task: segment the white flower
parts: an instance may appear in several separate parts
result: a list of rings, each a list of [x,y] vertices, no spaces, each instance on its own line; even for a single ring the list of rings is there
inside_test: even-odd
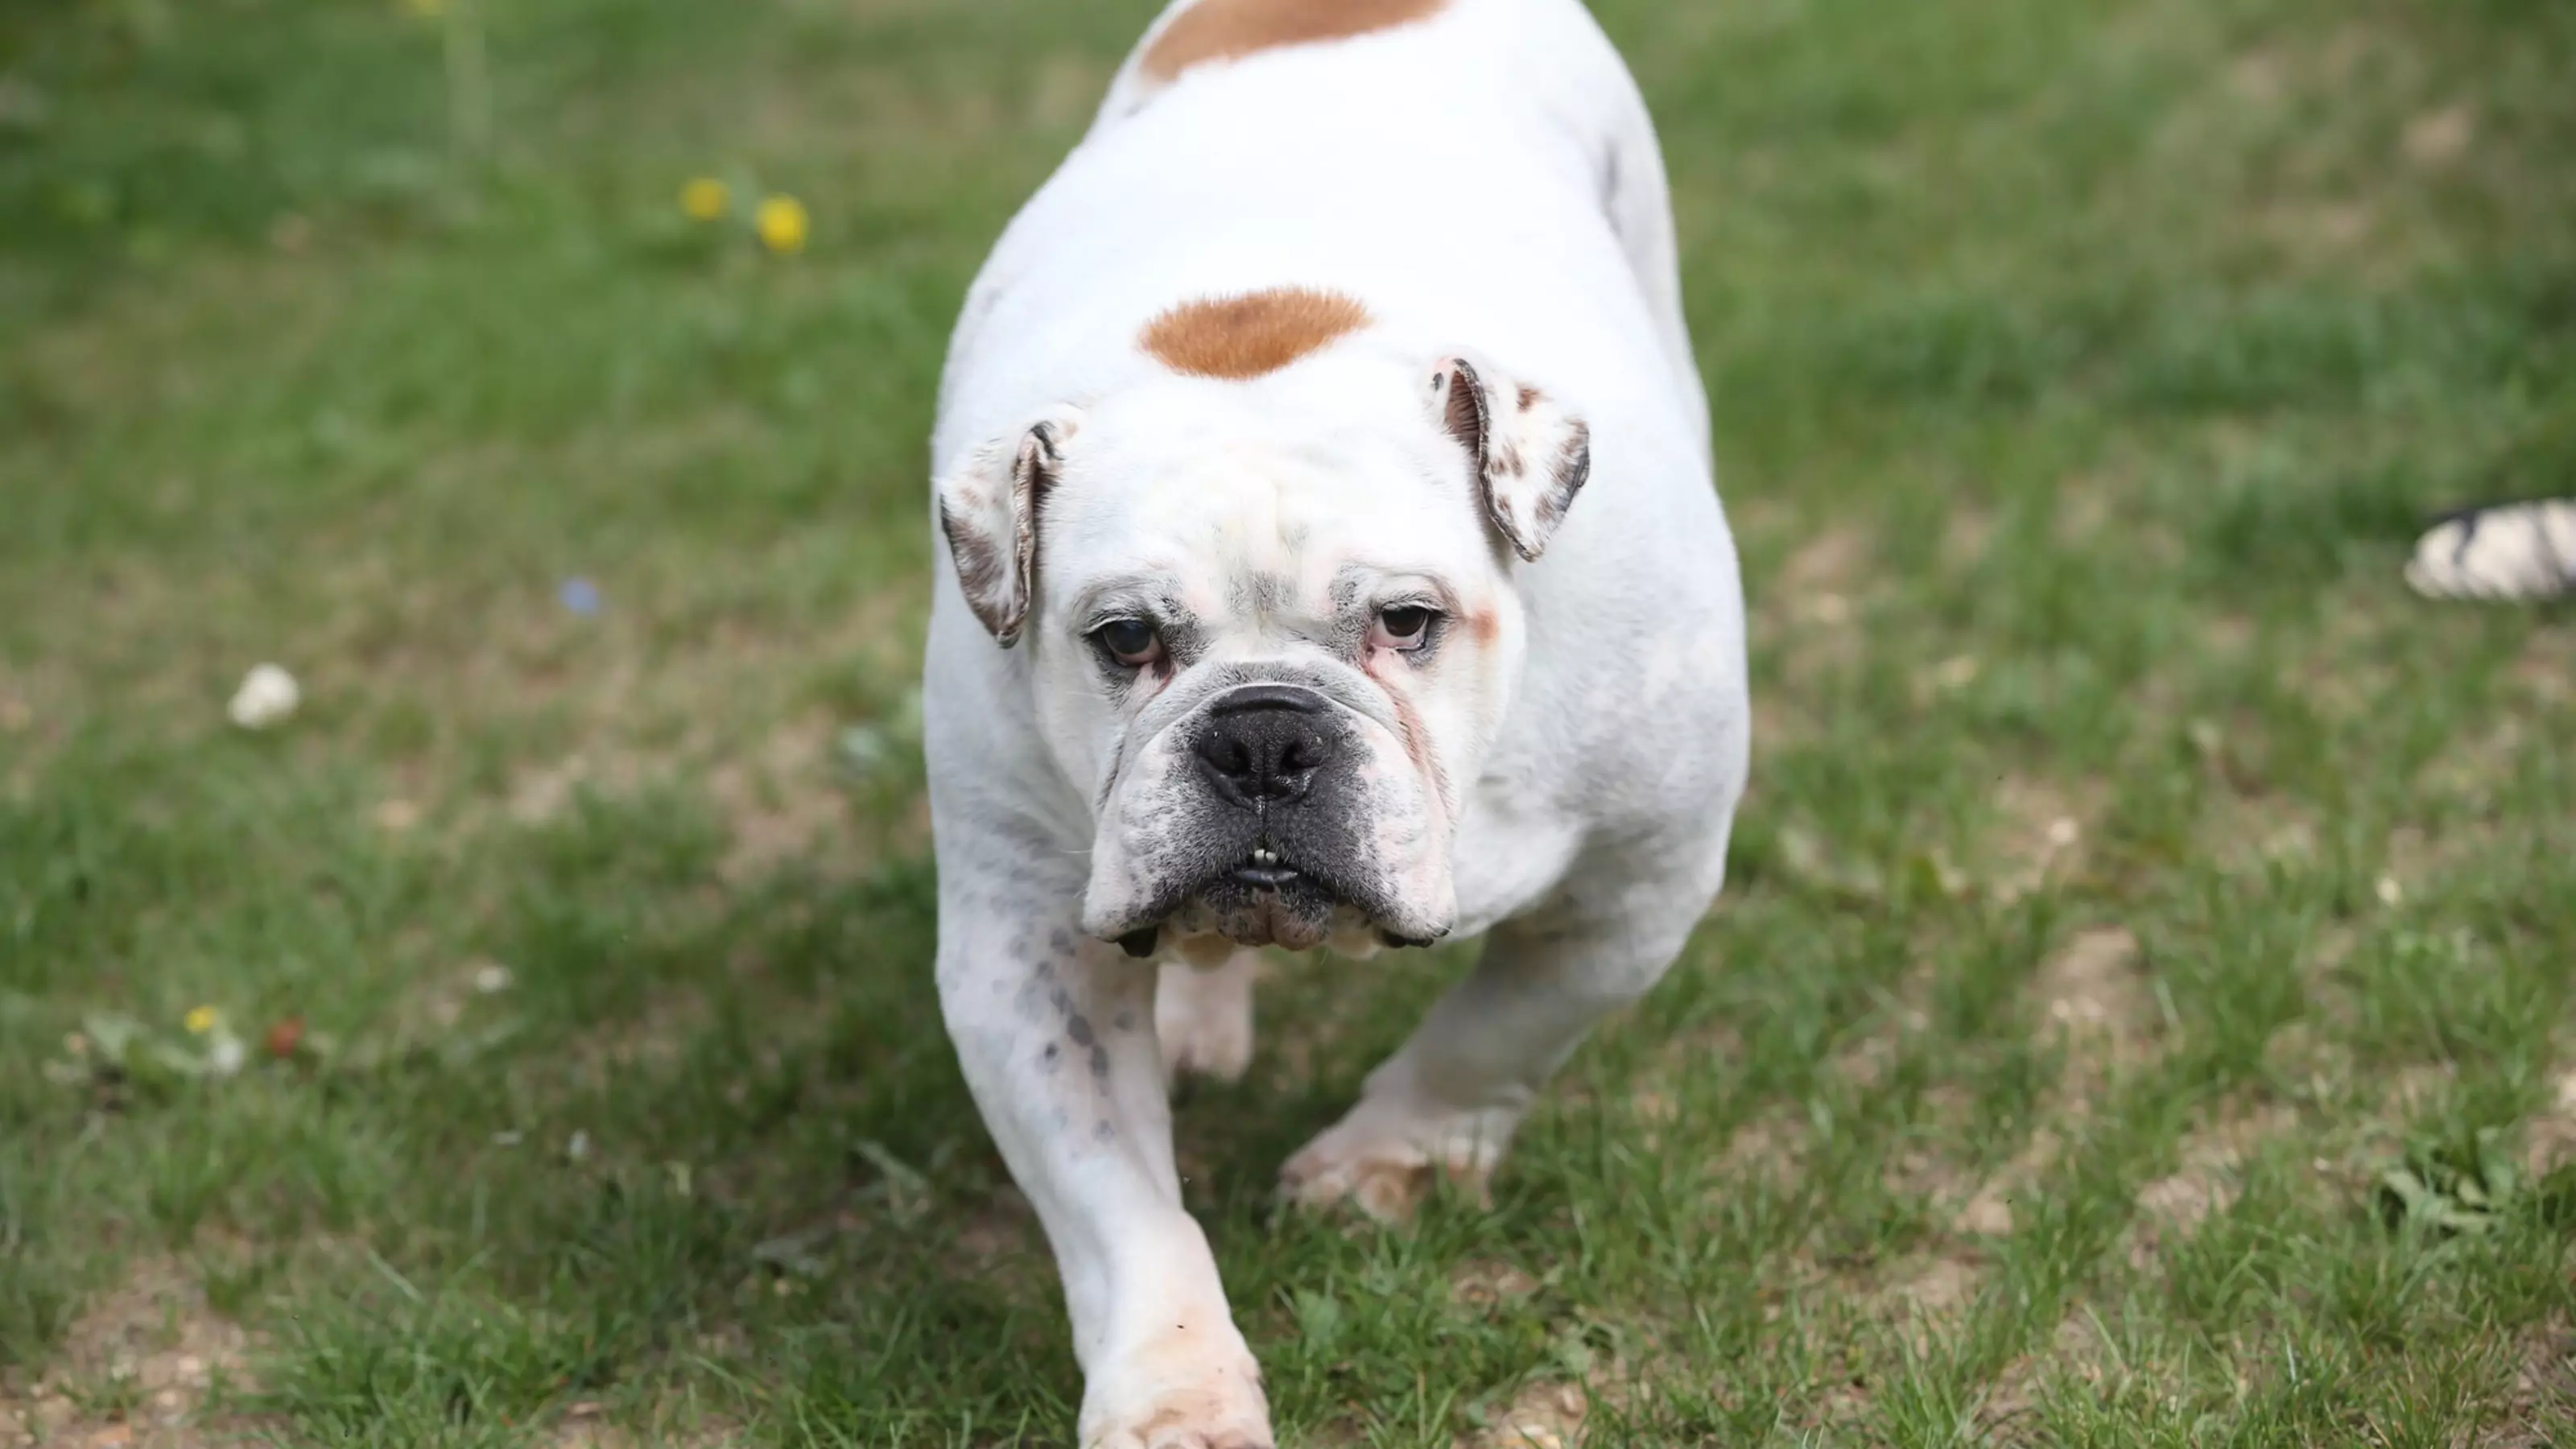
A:
[[[282,667],[272,663],[262,663],[251,669],[229,703],[228,713],[234,723],[246,729],[261,729],[284,720],[294,712],[300,703],[300,690],[295,678]]]

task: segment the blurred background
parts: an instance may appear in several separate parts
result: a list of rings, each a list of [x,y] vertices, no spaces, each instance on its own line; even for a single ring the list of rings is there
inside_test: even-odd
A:
[[[0,0],[0,1444],[956,1444],[1064,1442],[1079,1389],[1042,1240],[979,1127],[937,1024],[914,686],[929,586],[925,440],[945,336],[983,250],[1082,130],[1151,0]],[[1727,901],[1662,991],[1576,1059],[1484,1210],[1445,1200],[1401,1234],[1275,1214],[1270,1180],[1460,963],[1278,962],[1250,1079],[1181,1103],[1181,1154],[1289,1443],[1448,1446],[1719,1443],[2532,1444],[2569,1429],[2576,1132],[2576,624],[2567,612],[2436,608],[2396,583],[2424,514],[2459,502],[2576,490],[2576,10],[2554,0],[1603,0],[1663,133],[1721,468],[1755,613],[1757,765]]]

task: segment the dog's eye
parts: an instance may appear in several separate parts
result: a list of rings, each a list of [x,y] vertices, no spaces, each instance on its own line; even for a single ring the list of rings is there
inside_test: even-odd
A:
[[[1099,647],[1120,665],[1131,668],[1140,668],[1156,662],[1164,656],[1163,642],[1154,627],[1142,620],[1120,619],[1103,625],[1092,635]]]
[[[1370,647],[1402,651],[1418,649],[1423,645],[1435,613],[1426,606],[1404,605],[1381,610],[1370,635]]]

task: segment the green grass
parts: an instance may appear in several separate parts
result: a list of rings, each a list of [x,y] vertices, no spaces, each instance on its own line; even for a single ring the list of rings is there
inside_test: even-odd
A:
[[[441,21],[358,0],[98,1],[0,14],[0,1426],[74,1444],[125,1419],[139,1442],[953,1444],[1063,1441],[1079,1391],[1042,1242],[982,1132],[937,1025],[920,776],[904,713],[927,602],[924,440],[945,331],[983,248],[1066,147],[1149,5],[479,0],[493,94],[487,150],[452,137]],[[1400,1233],[1279,1213],[1271,1178],[1455,968],[1294,962],[1268,985],[1252,1079],[1181,1103],[1183,1162],[1290,1444],[1497,1445],[1510,1424],[1583,1420],[1588,1444],[2534,1444],[2576,1433],[2569,1182],[2539,1177],[2576,1136],[2576,617],[2424,606],[2395,583],[2418,518],[2451,502],[2576,485],[2576,22],[2550,0],[1743,0],[1603,5],[1660,118],[1755,621],[1758,759],[1729,897],[1662,991],[1578,1056],[1482,1210],[1445,1199]],[[680,217],[677,188],[702,172],[804,198],[815,235],[793,260]],[[2410,1162],[2424,1181],[2495,1188],[2474,1232],[2384,1214],[2380,1174]],[[259,735],[226,724],[225,696],[263,658],[302,678],[304,710]],[[250,1047],[245,1071],[199,1079],[182,1017],[210,1005]],[[596,618],[555,601],[576,574],[605,595]],[[262,1039],[289,1017],[306,1031],[292,1062]],[[105,1070],[120,1018],[148,1034]]]

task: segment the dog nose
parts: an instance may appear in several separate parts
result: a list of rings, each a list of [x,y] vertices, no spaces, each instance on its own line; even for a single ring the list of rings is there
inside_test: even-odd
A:
[[[1211,708],[1209,721],[1195,748],[1219,794],[1246,809],[1293,803],[1307,795],[1316,773],[1332,758],[1332,743],[1317,721],[1323,701],[1308,691],[1278,686],[1251,686],[1229,694]]]

